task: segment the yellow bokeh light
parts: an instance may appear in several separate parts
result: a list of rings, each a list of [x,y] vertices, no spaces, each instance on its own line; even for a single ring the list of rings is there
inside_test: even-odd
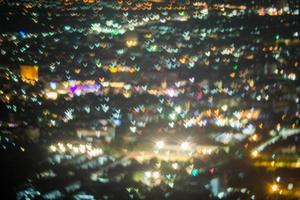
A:
[[[254,150],[251,152],[251,156],[254,158],[256,158],[259,154],[260,153],[256,150]]]
[[[39,67],[37,66],[25,65],[21,65],[20,68],[20,74],[22,78],[25,82],[34,82],[38,81],[38,71]]]
[[[279,186],[277,184],[273,184],[272,186],[271,184],[271,188],[272,192],[277,192],[279,190]]]
[[[130,48],[131,47],[137,46],[137,40],[135,39],[130,39],[126,40],[126,46]]]

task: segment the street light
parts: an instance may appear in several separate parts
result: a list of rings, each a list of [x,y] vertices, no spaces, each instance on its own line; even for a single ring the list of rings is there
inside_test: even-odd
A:
[[[271,190],[272,192],[276,192],[280,189],[279,188],[278,184],[275,184],[275,183],[271,185]]]
[[[253,150],[251,153],[251,155],[254,159],[255,158],[257,157],[259,152],[257,150]]]
[[[157,141],[155,146],[157,147],[155,148],[162,149],[165,145],[164,141],[160,140],[161,141]]]
[[[188,150],[190,145],[188,142],[183,142],[180,146],[182,150]]]

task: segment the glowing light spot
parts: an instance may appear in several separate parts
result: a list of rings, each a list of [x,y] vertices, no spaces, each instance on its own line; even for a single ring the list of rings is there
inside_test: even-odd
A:
[[[199,173],[199,169],[195,169],[197,168],[193,169],[191,173],[193,177],[194,175],[194,177],[197,176]]]
[[[238,68],[238,65],[236,64],[233,65],[233,69],[235,72]]]
[[[160,141],[156,142],[156,146],[155,144],[156,148],[160,149],[164,148],[165,144],[164,141]]]
[[[254,158],[256,158],[258,155],[259,154],[257,150],[253,150],[251,153],[251,156]]]
[[[279,190],[279,186],[277,184],[273,184],[271,187],[271,189],[273,192],[277,192]]]
[[[188,142],[183,142],[180,147],[181,147],[182,150],[188,150],[190,145]]]

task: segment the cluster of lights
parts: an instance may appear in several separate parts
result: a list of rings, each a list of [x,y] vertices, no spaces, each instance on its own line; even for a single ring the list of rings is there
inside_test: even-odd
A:
[[[262,16],[266,15],[275,16],[289,14],[299,16],[299,9],[292,11],[288,6],[278,9],[273,7],[255,8],[242,5],[238,6],[226,4],[211,4],[200,2],[189,3],[193,8],[192,14],[185,11],[191,7],[173,4],[165,4],[161,6],[151,6],[155,3],[147,2],[117,1],[117,6],[105,1],[110,8],[122,11],[120,23],[107,18],[101,14],[101,23],[94,23],[85,28],[78,28],[68,25],[63,26],[63,28],[45,33],[27,33],[22,30],[17,33],[1,35],[11,41],[19,48],[12,51],[11,61],[24,63],[26,59],[25,54],[34,44],[26,43],[31,38],[50,38],[52,42],[59,44],[64,39],[57,36],[63,33],[72,33],[76,32],[89,37],[95,36],[101,40],[85,45],[89,49],[94,51],[88,54],[96,61],[92,65],[111,73],[121,73],[126,75],[144,70],[138,66],[127,67],[126,63],[117,64],[115,60],[123,60],[120,56],[109,64],[100,62],[95,53],[100,49],[105,51],[109,49],[113,50],[114,56],[126,55],[139,48],[146,50],[151,56],[157,54],[161,55],[160,60],[152,66],[158,73],[167,70],[174,70],[185,67],[189,69],[214,66],[218,70],[218,64],[231,66],[230,80],[242,79],[242,84],[234,83],[229,86],[221,81],[215,81],[215,87],[202,88],[203,92],[191,92],[186,85],[201,85],[192,77],[175,83],[175,86],[152,87],[148,85],[138,86],[130,83],[105,81],[103,77],[99,78],[99,83],[92,81],[83,82],[79,81],[69,81],[61,83],[52,82],[42,95],[47,99],[57,100],[59,95],[80,96],[87,93],[93,93],[106,96],[112,88],[114,94],[122,93],[126,98],[131,97],[132,93],[141,94],[146,93],[157,96],[164,96],[166,105],[174,109],[168,114],[165,107],[161,106],[154,109],[162,117],[167,118],[169,127],[174,128],[175,124],[182,125],[186,128],[197,127],[204,127],[211,123],[219,127],[228,127],[237,130],[242,134],[236,134],[231,132],[218,134],[216,140],[227,144],[234,140],[241,140],[249,136],[249,141],[257,141],[259,137],[253,133],[257,130],[249,121],[258,119],[260,113],[257,109],[231,112],[231,105],[222,104],[219,109],[201,112],[175,105],[173,100],[181,94],[189,94],[195,100],[201,103],[206,96],[210,104],[214,104],[213,97],[217,94],[224,94],[232,97],[243,87],[243,91],[255,91],[251,97],[259,101],[272,99],[267,93],[270,88],[264,88],[264,92],[257,93],[256,89],[259,85],[258,79],[248,77],[251,73],[247,70],[240,70],[245,66],[235,63],[241,58],[253,61],[259,49],[231,44],[226,47],[211,47],[203,49],[193,55],[188,55],[184,50],[194,48],[198,41],[198,46],[204,39],[217,39],[219,32],[222,38],[228,32],[230,37],[245,29],[244,25],[238,28],[207,28],[197,28],[190,31],[185,31],[171,44],[160,44],[161,36],[178,31],[174,28],[166,25],[172,21],[186,21],[191,18],[200,19],[207,17],[210,10],[218,10],[223,16],[230,17],[245,15],[248,10]],[[50,146],[49,150],[54,153],[69,154],[73,155],[86,154],[90,157],[96,157],[102,154],[102,148],[95,148],[91,145],[58,143]],[[115,50],[115,43],[108,43],[107,40],[116,41],[140,26],[147,26],[150,33],[144,34],[145,42],[139,41],[137,37],[129,37],[122,41],[122,48]],[[108,102],[98,105],[94,108],[105,113],[112,111],[111,117],[117,126],[121,120],[121,110],[115,110]],[[70,60],[79,60],[76,67],[71,72],[77,76],[85,73],[85,68],[90,67],[82,58],[76,59],[71,51]],[[154,185],[159,184],[162,177],[160,171],[148,171],[143,174],[148,185],[154,180]],[[274,73],[294,82],[298,77],[296,71],[286,71],[277,68]],[[62,117],[64,122],[69,122],[79,115],[75,114],[77,108],[65,109]],[[278,46],[261,50],[265,52],[271,52],[276,60],[281,62],[283,51]],[[33,78],[34,82],[38,81],[36,67],[24,73],[21,68],[21,76],[24,80]],[[130,131],[134,133],[139,133],[137,127],[144,128],[149,117],[145,121],[131,120]],[[185,141],[175,146],[185,154],[193,150],[193,145]],[[142,15],[143,16],[129,14],[127,10],[151,10],[155,8],[160,12]],[[151,109],[143,105],[133,107],[132,112],[147,115]],[[155,147],[158,151],[168,149],[168,145],[162,140],[156,142]],[[52,74],[62,65],[58,59],[55,63],[49,63],[49,69]],[[213,148],[199,148],[198,153],[209,155],[213,152]],[[136,62],[143,54],[129,55],[129,62]],[[276,193],[281,191],[281,186],[277,183],[270,186],[272,191]],[[254,158],[260,157],[260,151],[258,147],[249,153]],[[12,96],[0,91],[5,102],[9,102]],[[276,43],[283,42],[287,45],[291,40],[280,39],[279,34],[276,38]],[[75,51],[80,50],[81,45],[75,43],[69,45]],[[45,55],[49,54],[42,45],[37,54]],[[93,108],[88,105],[82,107],[85,112],[90,114]],[[199,175],[199,169],[191,168],[190,173],[194,176]],[[37,95],[31,97],[22,94],[33,102],[37,102]],[[64,70],[66,79],[71,79],[70,70]],[[16,106],[7,104],[7,108],[16,112]],[[83,0],[84,4],[99,2],[95,0]],[[97,11],[103,10],[104,3],[100,2]],[[171,167],[175,170],[179,168],[178,163],[173,163]],[[35,6],[28,3],[23,8],[30,9]],[[49,121],[54,127],[58,122],[53,119]],[[1,48],[1,54],[5,55],[9,51]],[[175,11],[174,17],[168,14],[170,10]],[[39,59],[30,58],[35,65]],[[72,1],[64,1],[64,5],[70,5]],[[80,14],[72,11],[72,16],[80,16]],[[298,38],[298,32],[294,32],[293,38]],[[15,123],[8,123],[9,127],[15,127]],[[32,17],[33,22],[37,23],[38,18]],[[18,78],[10,76],[16,83]],[[255,31],[253,33],[259,35],[261,31]],[[152,25],[161,23],[167,26]],[[280,123],[276,130],[280,131]],[[58,119],[57,114],[51,115]],[[33,11],[32,16],[38,15]],[[53,16],[48,16],[49,21]],[[260,40],[254,40],[259,44]],[[34,73],[28,72],[34,69]],[[66,6],[66,10],[71,9]],[[61,16],[57,12],[56,16]],[[50,50],[54,47],[50,45]]]
[[[95,148],[91,146],[93,145],[87,144],[75,144],[69,143],[65,144],[61,143],[56,143],[58,144],[54,144],[49,147],[50,152],[54,153],[69,154],[73,155],[74,156],[80,154],[86,154],[90,157],[95,157],[101,155],[103,152],[104,151],[100,148]]]
[[[159,171],[146,171],[144,174],[144,176],[142,180],[142,182],[146,185],[151,186],[153,186],[151,187],[156,186],[161,184],[162,179],[161,175]]]
[[[177,150],[181,150],[184,154],[181,155],[187,158],[196,155],[195,153],[200,156],[206,155],[210,155],[215,152],[219,152],[218,151],[219,148],[216,146],[206,146],[208,145],[202,146],[196,146],[187,141],[184,141],[177,146],[178,145],[168,145],[162,140],[160,140],[156,142],[154,148],[155,153],[159,153],[161,151],[165,150],[167,157],[171,156],[170,155],[170,150],[174,149],[178,156],[180,156],[179,153],[181,153]]]
[[[166,146],[165,142],[162,140],[160,140],[156,142],[155,145],[155,149],[160,150],[164,149]],[[180,149],[184,151],[186,151],[190,149],[191,148],[191,144],[189,142],[185,141],[180,144]]]
[[[181,88],[166,88],[148,87],[148,85],[134,85],[129,83],[121,82],[100,81],[99,83],[96,83],[95,80],[81,81],[71,80],[59,83],[55,83],[51,82],[51,84],[45,88],[45,98],[47,99],[56,100],[59,95],[68,95],[71,97],[75,96],[79,96],[91,93],[98,94],[107,94],[111,89],[115,95],[120,93],[123,94],[126,98],[130,97],[132,93],[140,94],[145,93],[156,96],[160,96],[162,95],[166,96],[175,97],[185,92],[185,90]],[[134,73],[138,69],[130,67],[121,67],[106,67],[111,73],[124,72]],[[103,80],[101,77],[99,80]],[[55,87],[52,86],[55,85]]]

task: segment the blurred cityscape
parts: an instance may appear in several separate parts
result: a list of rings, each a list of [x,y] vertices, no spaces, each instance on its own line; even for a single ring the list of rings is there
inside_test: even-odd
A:
[[[16,199],[20,200],[43,199],[49,200],[60,199],[89,200],[154,199],[216,199],[300,199],[300,47],[300,0],[109,0],[0,0],[0,143],[1,167],[1,199]]]

